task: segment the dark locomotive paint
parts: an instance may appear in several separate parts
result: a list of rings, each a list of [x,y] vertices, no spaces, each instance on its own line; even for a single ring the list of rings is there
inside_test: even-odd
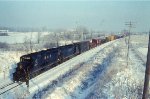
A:
[[[15,81],[20,82],[18,81],[25,82],[29,87],[29,79],[31,79],[44,72],[50,69],[67,60],[88,50],[106,42],[109,42],[105,39],[107,38],[99,39],[92,39],[92,42],[88,41],[83,41],[67,45],[61,46],[60,46],[57,48],[53,48],[29,54],[21,56],[20,58],[20,62],[17,65],[16,71],[17,72],[13,73],[13,81]],[[115,38],[122,38],[122,36],[115,36]]]

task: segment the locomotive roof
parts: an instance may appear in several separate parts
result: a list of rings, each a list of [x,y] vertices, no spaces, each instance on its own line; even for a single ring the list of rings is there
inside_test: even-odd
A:
[[[85,42],[89,42],[89,40],[87,40],[85,41],[75,42],[74,44],[84,43]]]
[[[70,46],[76,44],[84,43],[85,42],[90,42],[88,41],[80,41],[82,42],[78,42],[66,45],[60,46],[56,48],[55,46],[55,48],[51,48],[49,49],[43,50],[36,52],[27,54],[20,57],[21,58],[26,57],[30,57],[38,55],[40,53],[44,53],[52,51],[57,51],[59,47],[60,48],[67,46]]]
[[[52,49],[43,50],[36,52],[24,55],[19,58],[28,57],[30,57],[36,55],[38,55],[40,53],[45,53],[45,52],[57,50],[57,48],[50,48]]]

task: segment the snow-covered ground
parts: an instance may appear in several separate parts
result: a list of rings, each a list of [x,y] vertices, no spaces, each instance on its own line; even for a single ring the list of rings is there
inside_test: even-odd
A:
[[[132,35],[131,38],[131,43],[134,48],[135,49],[145,56],[147,56],[148,47],[148,43],[149,35],[148,34],[145,34],[141,35]]]
[[[115,56],[110,65],[110,69],[106,70],[104,75],[98,79],[98,80],[95,84],[90,90],[91,90],[91,93],[86,97],[89,99],[141,99],[142,95],[142,91],[144,81],[143,80],[144,78],[145,68],[142,63],[143,61],[136,59],[135,53],[134,50],[130,49],[129,56],[129,62],[127,66],[127,61],[126,52],[127,50],[124,42],[122,40],[122,46],[119,46],[117,53],[115,53]]]
[[[18,63],[20,58],[19,57],[24,54],[26,54],[22,52],[10,51],[1,51],[0,56],[0,80],[11,79],[11,76],[14,71],[14,68],[16,68],[16,64]]]
[[[148,48],[147,48],[139,47],[141,48],[136,49],[145,56],[147,55]]]
[[[149,39],[148,41],[149,38],[149,35],[148,34],[145,34],[141,35],[132,35],[131,38],[131,44],[133,49],[135,50],[136,54],[138,54],[139,57],[146,63],[147,58],[148,44]]]
[[[38,39],[38,35],[40,35],[40,37],[44,37],[43,36],[51,34],[51,32],[8,32],[8,35],[10,36],[0,36],[0,42],[5,42],[9,44],[22,43],[26,42],[25,41],[25,40],[30,39],[32,40],[32,42],[36,43]]]
[[[143,55],[144,58],[147,53],[147,47],[148,39],[147,35],[132,35],[131,38],[131,44],[129,52],[129,60],[127,66],[127,46],[124,38],[107,43],[93,49],[75,57],[42,74],[30,80],[30,86],[27,90],[25,83],[1,95],[0,94],[0,98],[23,98],[32,99],[30,98],[39,99],[141,99],[145,73],[145,62],[141,60],[140,55]],[[14,60],[17,62],[17,59],[13,59],[13,63],[11,60],[8,64],[4,61],[0,62],[7,65],[5,67],[9,64],[14,64]],[[22,54],[16,55],[13,56],[17,57]],[[9,57],[4,54],[3,57]],[[136,54],[140,52],[142,54]]]
[[[68,40],[62,37],[65,35],[58,35],[58,34],[56,35],[52,32],[8,32],[8,36],[0,36],[0,42],[4,42],[10,44],[18,44],[23,43],[28,41],[29,43],[30,39],[32,43],[38,43],[38,39],[40,39],[41,44],[42,43],[46,41],[51,41],[55,42],[53,40],[57,41],[56,40],[57,38],[59,42],[57,43],[61,43],[58,45],[62,45],[69,44],[75,42],[79,42],[75,40],[69,40],[68,38]]]
[[[37,39],[37,34],[39,33],[35,32],[16,32],[14,33],[8,33],[9,36],[0,36],[0,42],[5,42],[11,44],[19,43],[23,43],[25,40],[26,39],[32,39],[35,43]]]

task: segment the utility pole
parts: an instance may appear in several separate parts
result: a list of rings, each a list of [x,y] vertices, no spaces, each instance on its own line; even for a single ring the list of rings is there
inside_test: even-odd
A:
[[[32,33],[31,31],[30,43],[30,48],[31,52],[33,52],[32,47],[33,49],[32,40]]]
[[[149,92],[148,87],[149,89],[149,84],[150,70],[150,30],[149,32],[149,40],[148,47],[147,60],[146,65],[145,76],[145,80],[144,84],[143,93],[142,99],[148,99],[148,94]]]
[[[56,43],[57,48],[59,46],[58,42],[59,43],[58,39],[58,35],[59,34],[55,33]]]
[[[38,45],[40,43],[40,39],[41,33],[40,31],[38,32],[37,33],[37,37]]]
[[[128,36],[128,40],[127,44],[128,42],[128,46],[127,51],[128,49],[127,54],[127,65],[128,67],[129,59],[129,53],[130,41],[131,29],[132,27],[133,29],[133,24],[130,20],[130,22],[126,22],[125,25],[127,25],[129,29],[128,32],[129,33]]]
[[[93,31],[91,29],[91,40],[93,37]]]
[[[81,34],[82,32],[82,42],[84,39],[84,32],[82,30]]]

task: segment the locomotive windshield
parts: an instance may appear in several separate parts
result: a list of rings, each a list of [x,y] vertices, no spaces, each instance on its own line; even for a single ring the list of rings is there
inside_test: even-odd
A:
[[[26,57],[21,57],[20,60],[22,62],[30,61],[31,58],[28,56],[24,56]]]

